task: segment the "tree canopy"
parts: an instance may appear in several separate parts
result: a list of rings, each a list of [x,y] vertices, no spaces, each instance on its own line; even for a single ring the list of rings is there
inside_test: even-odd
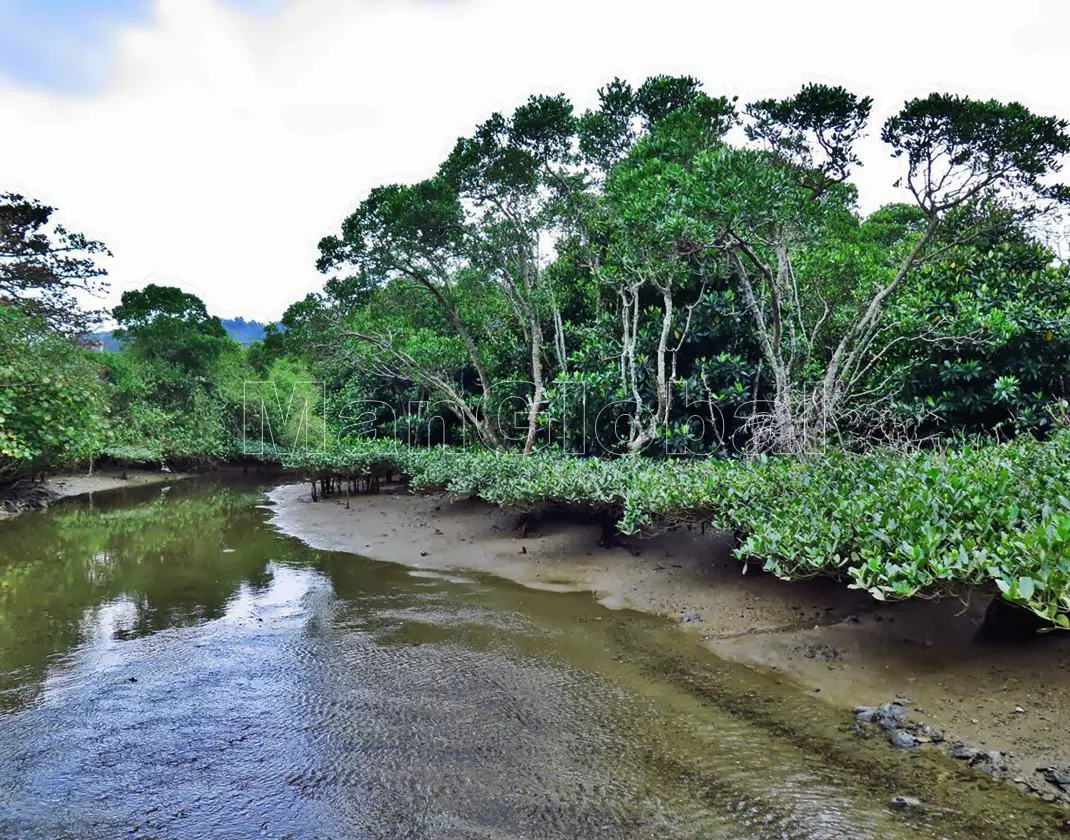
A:
[[[173,362],[194,373],[204,373],[212,362],[227,348],[233,344],[219,318],[208,314],[203,302],[194,295],[173,287],[149,284],[142,289],[123,292],[120,305],[112,309],[112,314],[119,327],[115,336],[129,342],[136,352],[146,357]]]
[[[78,294],[99,295],[106,291],[105,271],[98,259],[112,255],[104,244],[53,222],[55,208],[14,193],[0,193],[0,301],[19,305],[23,310],[44,318],[54,327],[68,334],[82,335],[99,320],[99,312],[85,310]]]
[[[127,460],[275,456],[329,484],[338,473],[367,480],[395,467],[428,486],[446,486],[503,503],[584,505],[629,531],[713,521],[736,531],[750,555],[786,577],[828,571],[885,598],[984,582],[1057,624],[1067,625],[1065,558],[1070,522],[1060,469],[1048,462],[1065,454],[1070,426],[1070,270],[1045,229],[1070,200],[1061,170],[1070,151],[1070,124],[1021,105],[940,92],[908,100],[879,127],[870,126],[872,98],[840,86],[808,83],[789,95],[742,103],[687,76],[656,75],[637,85],[615,78],[600,89],[594,106],[580,113],[564,94],[538,93],[479,122],[417,183],[381,185],[354,199],[353,208],[318,245],[324,288],[297,301],[244,352],[194,294],[158,284],[127,292],[113,312],[124,347],[92,356],[63,337],[84,317],[67,311],[79,293],[97,288],[104,246],[51,224],[53,209],[15,195],[0,199],[0,340],[42,351],[8,350],[3,370],[12,384],[0,393],[0,478],[93,452]],[[900,200],[863,214],[856,184],[866,132],[877,132],[899,170]],[[495,452],[436,454],[428,445],[478,442]],[[1023,479],[1029,510],[1008,498],[1009,463]],[[61,372],[30,401],[23,386],[50,366]],[[248,388],[261,385],[260,413],[250,420]],[[323,451],[293,453],[314,438]],[[425,447],[399,456],[400,441]]]

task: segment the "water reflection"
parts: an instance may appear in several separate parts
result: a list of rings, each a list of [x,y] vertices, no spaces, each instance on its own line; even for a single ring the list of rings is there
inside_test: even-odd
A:
[[[1001,788],[941,787],[943,770],[849,738],[840,716],[767,678],[718,662],[661,621],[601,608],[589,597],[532,591],[480,576],[427,574],[346,555],[313,551],[267,528],[257,488],[186,483],[105,504],[73,506],[0,524],[0,836],[39,838],[446,838],[849,838],[1046,836],[1058,819]],[[887,798],[899,792],[927,795],[934,804],[921,813],[892,813]]]
[[[119,497],[106,504],[73,503],[46,514],[32,514],[4,523],[0,548],[0,711],[12,711],[35,699],[48,662],[81,644],[88,637],[133,638],[168,628],[187,626],[223,616],[228,602],[242,584],[259,591],[271,585],[267,562],[276,548],[269,539],[250,539],[261,523],[252,503],[260,497],[255,488],[221,488],[211,494],[193,485],[179,485],[131,495],[149,499],[140,505]],[[224,550],[241,543],[243,551]]]

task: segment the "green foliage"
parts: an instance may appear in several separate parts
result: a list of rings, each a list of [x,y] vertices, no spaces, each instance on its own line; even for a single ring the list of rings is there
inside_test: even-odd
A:
[[[301,360],[286,357],[277,359],[261,378],[242,382],[241,392],[231,395],[232,404],[244,406],[240,421],[244,454],[258,456],[268,461],[276,460],[278,453],[300,450],[319,451],[327,446],[322,383],[316,381]]]
[[[106,272],[97,259],[111,255],[105,245],[53,222],[54,208],[17,194],[0,192],[0,302],[16,303],[25,311],[45,319],[52,328],[70,335],[84,335],[98,319],[101,313],[84,311],[78,304],[78,293],[99,294],[108,288],[103,279]]]
[[[636,87],[616,78],[600,90],[597,107],[579,115],[565,95],[534,95],[510,113],[493,113],[457,142],[433,178],[374,188],[319,246],[318,269],[332,273],[323,290],[298,301],[245,353],[191,293],[156,285],[125,293],[115,312],[123,349],[91,357],[24,312],[33,305],[52,318],[72,291],[92,284],[104,246],[50,225],[51,209],[13,195],[0,196],[0,294],[15,303],[0,310],[0,479],[101,453],[125,461],[220,459],[244,452],[287,463],[307,476],[407,474],[415,487],[443,487],[507,506],[572,505],[615,517],[626,534],[701,521],[736,532],[740,554],[787,578],[832,574],[885,599],[989,585],[1059,625],[1067,621],[1067,511],[1065,402],[1070,396],[1070,270],[1037,241],[1030,223],[1070,194],[1056,179],[1070,143],[1068,123],[1018,105],[938,94],[910,101],[882,127],[913,204],[891,204],[864,218],[849,178],[873,103],[840,87],[810,84],[790,97],[753,102],[738,114],[735,99],[710,96],[695,78],[660,75]],[[651,458],[585,459],[551,453],[516,455],[516,416],[527,424],[526,451],[548,441],[572,454],[646,452]],[[394,440],[423,444],[471,441],[474,430],[497,451],[391,447]],[[873,443],[910,434],[930,450],[909,454],[875,449]],[[807,457],[733,460],[742,450],[803,452]],[[714,454],[702,461],[666,457],[681,452]]]
[[[1006,200],[1016,201],[1028,216],[1041,209],[1037,199],[1070,202],[1070,187],[1050,182],[1049,176],[1060,171],[1063,158],[1070,153],[1070,123],[1063,119],[1035,115],[1018,102],[1002,103],[994,100],[982,101],[953,95],[935,93],[907,102],[902,110],[885,122],[881,138],[892,147],[894,156],[906,158],[908,169],[906,182],[921,208],[931,214],[960,205],[986,193],[1001,192]]]
[[[308,478],[328,476],[359,477],[395,472],[407,474],[414,489],[442,489],[520,510],[560,504],[616,517],[622,533],[650,532],[698,522],[739,535],[736,555],[788,580],[823,575],[841,579],[881,600],[962,592],[968,586],[989,586],[1060,627],[1070,627],[1070,475],[1064,467],[1070,454],[1070,430],[1060,430],[1045,444],[1026,437],[1012,443],[933,452],[852,454],[830,450],[809,458],[769,457],[751,461],[570,458],[554,453],[532,455],[443,447],[415,449],[378,441],[355,441],[331,453],[291,455],[283,463]]]
[[[235,347],[235,342],[229,338],[220,319],[207,313],[204,303],[196,296],[176,288],[150,284],[142,289],[123,292],[121,304],[111,313],[121,328],[114,335],[129,345],[134,352],[145,358],[171,363],[195,375],[204,375],[212,363],[226,351]]]
[[[1066,628],[1070,603],[1070,479],[1064,467],[1070,450],[1070,434],[1064,429],[1043,445],[1025,437],[1011,444],[905,455],[875,453],[861,457],[829,452],[815,462],[770,460],[746,468],[743,479],[726,485],[727,521],[747,524],[739,555],[764,559],[766,568],[787,579],[814,574],[834,574],[882,599],[958,591],[970,585],[995,585],[1005,597]]]
[[[948,430],[1009,437],[1023,430],[1042,435],[1052,428],[1052,417],[1047,408],[1070,394],[1070,266],[1054,266],[1051,255],[1012,228],[990,242],[950,249],[942,259],[920,270],[891,310],[889,340],[898,341],[876,369],[874,384],[896,393],[897,409],[918,419],[920,433],[944,433]],[[920,353],[908,340],[913,336],[924,336],[926,352]]]
[[[443,178],[435,178],[412,186],[390,185],[373,189],[366,200],[343,223],[341,237],[329,236],[321,240],[318,268],[322,271],[344,264],[353,265],[377,277],[385,278],[399,274],[434,275],[439,272],[441,262],[452,255],[463,232],[462,210],[457,195]]]
[[[58,464],[76,463],[91,458],[103,441],[107,414],[99,367],[93,362],[92,355],[52,328],[43,318],[26,315],[13,307],[0,305],[0,483]]]
[[[842,87],[811,84],[804,86],[796,96],[783,100],[765,99],[748,105],[747,112],[753,121],[746,128],[749,139],[762,141],[772,152],[801,173],[807,175],[806,181],[814,190],[821,191],[831,182],[845,180],[852,167],[860,163],[852,147],[867,123],[872,104],[870,97],[859,98]]]
[[[243,382],[257,377],[248,364],[240,347],[228,337],[220,319],[207,313],[204,303],[195,296],[178,289],[150,284],[141,290],[125,292],[113,313],[122,329],[118,333],[125,343],[120,352],[104,354],[112,413],[111,434],[101,454],[125,462],[148,462],[217,460],[241,453]]]
[[[125,463],[161,463],[171,460],[214,460],[237,454],[238,429],[233,420],[233,414],[240,409],[240,392],[236,401],[227,398],[220,390],[221,381],[208,386],[191,380],[186,372],[172,364],[158,359],[143,359],[126,350],[103,355],[111,407],[110,434],[100,454]]]

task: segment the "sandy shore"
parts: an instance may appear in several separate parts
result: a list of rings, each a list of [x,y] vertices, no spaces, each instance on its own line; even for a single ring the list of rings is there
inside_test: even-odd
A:
[[[1070,765],[1070,634],[1052,634],[1024,647],[981,646],[972,640],[987,603],[917,602],[882,605],[865,595],[826,580],[789,583],[764,574],[744,574],[719,535],[680,531],[637,543],[638,555],[626,548],[600,549],[598,526],[546,520],[522,538],[515,529],[517,516],[476,501],[452,501],[444,494],[417,496],[401,491],[352,498],[350,510],[340,498],[312,503],[307,484],[277,487],[271,494],[275,527],[319,549],[351,552],[376,559],[431,569],[476,569],[539,588],[592,591],[606,606],[632,608],[675,618],[685,631],[700,634],[706,645],[721,657],[779,673],[821,699],[844,708],[884,703],[900,695],[913,699],[915,717],[941,730],[947,738],[1007,754],[1014,775],[1042,790],[1046,784],[1036,767]]]
[[[41,501],[50,501],[108,491],[166,483],[189,477],[188,474],[153,470],[108,468],[91,474],[83,473],[61,474],[47,478],[42,484],[16,487],[8,492],[17,505],[24,500],[29,502],[23,510],[30,510],[40,506]],[[13,516],[24,511],[6,511],[0,506],[0,518]]]
[[[131,469],[125,470],[110,469],[90,474],[67,474],[49,478],[45,483],[46,487],[56,492],[63,498],[125,488],[145,486],[169,482],[188,477],[186,473],[180,473]]]

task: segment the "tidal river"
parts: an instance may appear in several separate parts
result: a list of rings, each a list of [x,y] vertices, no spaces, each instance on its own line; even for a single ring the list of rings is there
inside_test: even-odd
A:
[[[261,487],[192,480],[136,493],[74,502],[0,523],[0,838],[204,838],[323,838],[756,838],[1031,838],[1057,836],[1058,815],[1008,789],[970,775],[932,755],[905,755],[849,735],[850,716],[766,675],[716,660],[667,621],[599,606],[589,595],[535,591],[485,576],[435,573],[312,549],[271,529]],[[920,799],[907,809],[892,806],[896,794]]]

